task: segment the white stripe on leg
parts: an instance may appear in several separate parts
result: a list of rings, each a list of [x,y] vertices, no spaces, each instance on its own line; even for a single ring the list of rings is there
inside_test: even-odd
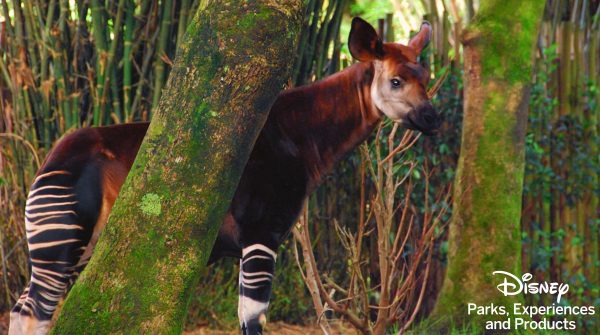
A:
[[[260,244],[254,244],[242,249],[242,257],[255,250],[259,250],[264,252],[273,257],[273,259],[276,259],[277,255],[277,253],[264,245]]]
[[[240,262],[239,283],[240,293],[238,305],[238,315],[241,327],[245,334],[260,334],[262,331],[262,327],[266,322],[266,314],[268,309],[274,269],[274,265],[277,255],[275,251],[262,244],[254,244],[242,249],[242,258]]]

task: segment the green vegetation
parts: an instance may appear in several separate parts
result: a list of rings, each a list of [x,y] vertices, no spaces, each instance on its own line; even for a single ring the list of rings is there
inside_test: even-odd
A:
[[[490,193],[505,203],[508,211],[498,216],[512,222],[514,227],[504,231],[515,244],[504,244],[502,253],[511,253],[520,240],[523,255],[510,266],[518,273],[529,272],[541,280],[569,282],[572,289],[563,304],[597,305],[600,298],[600,223],[598,209],[600,163],[598,42],[600,38],[600,13],[582,5],[590,1],[547,1],[534,58],[532,79],[528,74],[530,49],[515,42],[538,29],[532,25],[506,25],[516,11],[508,5],[492,12],[503,24],[490,24],[488,2],[458,1],[427,0],[418,2],[343,0],[330,1],[308,0],[291,82],[296,86],[318,80],[353,63],[345,47],[351,16],[363,16],[377,28],[379,19],[392,20],[394,40],[403,43],[424,18],[431,22],[435,37],[421,61],[430,62],[434,80],[449,72],[433,103],[446,120],[436,137],[421,137],[399,162],[413,162],[411,203],[415,214],[415,232],[419,232],[425,213],[424,195],[433,199],[455,179],[463,122],[463,60],[461,38],[462,27],[473,23],[497,32],[484,38],[491,51],[482,58],[484,73],[506,79],[508,83],[531,82],[531,95],[525,141],[525,171],[514,170],[515,181],[524,180],[519,232],[516,228],[517,196],[498,197],[510,190],[510,184],[485,184],[495,191],[475,190],[478,202],[489,201]],[[21,292],[29,277],[23,210],[29,186],[40,163],[54,143],[65,134],[84,126],[149,120],[156,116],[153,112],[186,30],[206,41],[215,38],[211,30],[191,24],[194,12],[208,1],[177,0],[41,1],[8,0],[0,3],[0,21],[6,20],[0,47],[0,250],[3,262],[0,274],[0,311],[8,310]],[[310,228],[319,270],[339,283],[348,284],[347,253],[340,245],[334,223],[355,234],[360,211],[361,157],[357,151],[343,162],[310,199]],[[203,271],[208,277],[188,290],[191,301],[188,325],[207,324],[234,330],[237,326],[237,261],[224,260]],[[311,299],[295,267],[295,259],[288,247],[280,249],[269,319],[298,323],[315,320]],[[439,228],[426,295],[418,319],[423,319],[432,310],[443,279],[448,260],[447,225]],[[196,70],[198,76],[212,77],[222,72],[227,77],[236,67],[223,65],[225,54],[212,52],[199,43],[190,47],[187,62],[205,61]],[[134,203],[142,218],[162,218],[170,202],[168,187],[157,187]],[[500,166],[487,152],[510,155],[509,146],[490,137],[473,158],[487,162],[480,172],[493,175]],[[194,111],[197,134],[208,132],[207,121],[222,118],[223,110],[200,102]],[[204,231],[167,232],[152,228],[140,235],[161,245],[192,234],[203,235]],[[233,38],[267,15],[263,8],[227,26],[228,35]],[[158,145],[174,146],[176,139],[162,121],[153,123],[150,133]],[[501,130],[509,119],[491,114],[483,126],[497,129],[495,135],[506,137],[507,133]],[[597,318],[577,319],[580,333],[595,333],[600,326]],[[365,266],[376,263],[376,256],[369,251],[374,239],[365,237]],[[483,211],[482,229],[495,229],[495,213]],[[453,204],[443,201],[431,204],[431,209],[448,208],[441,221],[448,223]],[[136,266],[149,266],[153,260],[142,260],[148,249],[135,248]],[[427,333],[441,320],[425,320],[413,333]],[[477,333],[470,325],[452,326],[448,331],[453,334]],[[546,304],[549,297],[530,295],[523,297],[528,304]],[[109,318],[99,302],[88,306],[100,319]],[[496,94],[485,101],[489,106],[502,105],[503,96]],[[494,255],[485,256],[480,272],[489,272]],[[394,166],[394,174],[405,175],[410,167],[401,163]],[[193,94],[209,91],[214,83],[202,82]],[[520,11],[531,16],[533,2],[524,2]],[[377,286],[376,264],[366,280]],[[365,176],[366,196],[372,193],[373,182]],[[383,140],[393,125],[387,122],[379,135]],[[497,55],[506,49],[514,51],[504,58]],[[156,184],[162,176],[155,175],[147,182]],[[510,71],[506,65],[517,61],[520,65]],[[428,187],[423,183],[427,170],[430,175]],[[367,298],[376,303],[378,298],[374,292]],[[243,83],[244,93],[255,88]],[[273,34],[291,36],[292,30]],[[371,137],[369,147],[373,154],[375,148]],[[468,263],[472,254],[462,253]],[[395,200],[400,201],[404,194],[401,190]],[[160,258],[166,253],[151,250]],[[189,148],[190,154],[204,147]],[[227,16],[218,16],[225,25]]]

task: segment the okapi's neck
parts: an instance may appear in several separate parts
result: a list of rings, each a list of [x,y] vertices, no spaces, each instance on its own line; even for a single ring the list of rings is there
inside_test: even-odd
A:
[[[331,171],[334,165],[359,144],[364,141],[376,126],[381,118],[381,114],[376,108],[371,98],[371,89],[374,68],[372,63],[358,63],[323,80],[309,85],[286,91],[280,96],[271,112],[276,112],[274,116],[284,136],[290,139],[294,145],[287,150],[298,150],[295,154],[301,156],[306,164],[309,176],[309,190],[317,185],[323,176]]]

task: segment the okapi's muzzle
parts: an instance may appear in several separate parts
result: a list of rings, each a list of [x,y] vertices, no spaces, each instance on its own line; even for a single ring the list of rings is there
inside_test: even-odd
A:
[[[442,119],[430,102],[429,101],[420,105],[409,112],[406,118],[408,122],[406,122],[406,128],[420,131],[421,132],[428,136],[434,135],[437,131],[441,125]]]

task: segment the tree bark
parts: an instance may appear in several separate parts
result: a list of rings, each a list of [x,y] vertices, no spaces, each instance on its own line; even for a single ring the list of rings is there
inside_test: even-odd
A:
[[[293,50],[302,20],[302,0],[248,0],[241,3],[213,1],[204,9],[199,9],[189,26],[179,50],[165,90],[143,143],[89,264],[69,294],[53,330],[53,334],[106,334],[131,333],[160,334],[181,332],[189,301],[202,269],[206,264],[219,228],[255,140],[267,116],[272,103],[288,78],[291,62],[289,50]]]
[[[461,149],[454,187],[454,208],[450,227],[447,275],[433,317],[445,319],[441,325],[472,323],[476,327],[484,326],[483,320],[489,320],[499,316],[467,315],[467,302],[482,305],[492,304],[507,306],[507,311],[512,311],[512,302],[516,302],[520,297],[505,297],[496,287],[500,280],[491,274],[495,270],[508,271],[520,277],[521,238],[519,225],[521,210],[522,188],[524,172],[524,143],[526,131],[529,92],[534,45],[544,6],[544,1],[493,0],[482,2],[479,11],[463,36],[465,69],[464,74],[464,118]]]

